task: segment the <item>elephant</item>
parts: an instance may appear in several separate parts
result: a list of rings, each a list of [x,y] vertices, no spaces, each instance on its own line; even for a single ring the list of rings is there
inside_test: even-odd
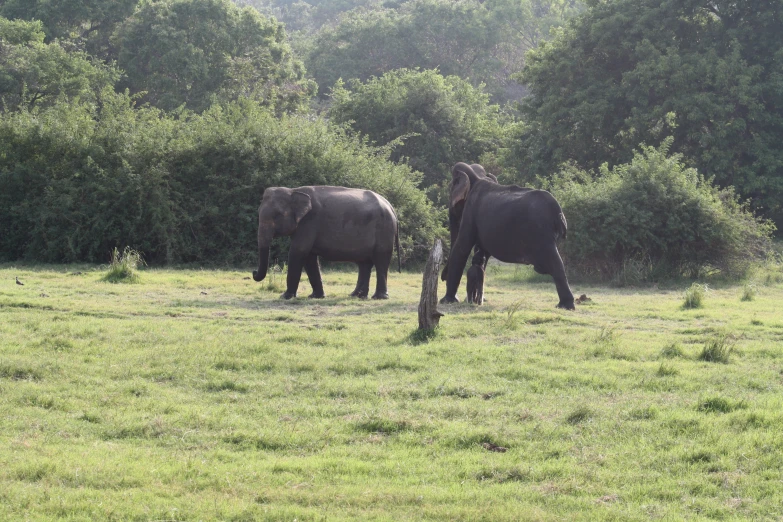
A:
[[[466,278],[467,278],[466,287],[467,285],[467,302],[479,305],[483,304],[483,293],[485,273],[485,259],[479,252],[473,256],[472,265],[468,270]]]
[[[477,173],[471,166],[464,163],[456,163],[452,169],[449,208],[451,235],[457,239],[451,245],[446,295],[439,301],[444,304],[460,302],[456,295],[468,256],[475,245],[484,253],[501,261],[512,263],[532,264],[537,273],[552,275],[559,298],[558,308],[575,309],[573,294],[569,287],[563,263],[556,245],[557,240],[566,237],[567,231],[566,219],[558,202],[549,192],[512,185],[501,185]]]
[[[461,219],[462,211],[464,205],[458,205],[455,207],[449,204],[449,225],[451,245],[454,245],[459,228],[459,223]],[[484,167],[479,164],[472,164],[468,167],[480,178],[485,178],[497,183],[498,181],[494,175],[485,171]],[[483,266],[485,272],[490,256],[483,252],[478,245],[475,248],[475,254],[483,257],[484,261]],[[446,282],[448,274],[448,260],[445,261],[441,276],[441,280]],[[463,162],[458,165],[467,166]]]
[[[330,186],[306,186],[296,188],[272,187],[265,189],[258,212],[258,269],[253,272],[253,279],[259,283],[265,278],[268,268],[270,243],[274,237],[291,236],[288,262],[287,288],[280,298],[290,299],[296,295],[303,268],[306,272],[312,288],[311,298],[324,298],[318,255],[329,261],[357,262],[359,269],[357,285],[351,296],[363,298],[368,296],[372,266],[376,268],[376,288],[372,299],[388,299],[387,278],[395,243],[398,256],[398,272],[400,267],[399,226],[395,210],[385,198],[369,190]]]

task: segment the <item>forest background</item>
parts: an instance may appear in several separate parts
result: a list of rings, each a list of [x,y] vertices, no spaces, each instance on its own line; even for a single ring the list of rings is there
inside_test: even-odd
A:
[[[698,0],[345,0],[290,2],[283,0],[68,0],[0,0],[0,261],[105,262],[115,247],[132,246],[154,264],[242,265],[255,263],[256,208],[265,187],[328,184],[370,188],[386,196],[399,212],[405,260],[421,261],[435,236],[444,236],[444,196],[455,161],[480,162],[503,182],[546,188],[560,200],[571,228],[564,250],[570,271],[627,282],[715,272],[741,274],[753,260],[772,255],[772,237],[783,222],[783,39],[783,2],[746,3]],[[284,257],[285,241],[274,254]]]

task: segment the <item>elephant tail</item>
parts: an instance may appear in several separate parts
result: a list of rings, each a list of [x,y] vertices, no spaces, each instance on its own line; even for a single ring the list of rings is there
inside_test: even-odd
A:
[[[400,251],[399,230],[399,222],[397,222],[397,231],[395,236],[395,240],[397,252],[398,262],[398,273],[401,273],[401,255]]]
[[[554,226],[555,240],[565,239],[567,235],[567,222],[564,213],[560,212],[555,222]]]

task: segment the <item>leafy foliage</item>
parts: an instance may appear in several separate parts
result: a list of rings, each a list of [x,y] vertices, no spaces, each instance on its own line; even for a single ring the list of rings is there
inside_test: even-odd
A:
[[[352,82],[347,89],[341,81],[337,83],[332,92],[333,104],[328,114],[335,122],[347,124],[380,145],[389,144],[402,137],[402,143],[395,146],[391,157],[398,162],[405,158],[412,167],[425,173],[425,185],[441,182],[451,166],[458,161],[477,162],[483,152],[497,148],[503,137],[502,116],[497,105],[489,105],[489,96],[480,88],[473,88],[469,83],[454,76],[445,77],[433,70],[423,71],[403,69],[389,72],[378,78],[373,78],[365,83]]]
[[[573,2],[513,0],[491,0],[481,3],[470,0],[412,0],[405,2],[387,2],[390,8],[357,9],[347,14],[334,26],[321,28],[308,47],[306,61],[308,69],[319,84],[322,96],[340,78],[365,80],[399,68],[439,69],[445,75],[455,75],[472,82],[475,87],[486,82],[490,93],[502,100],[521,97],[521,90],[509,77],[511,71],[518,70],[524,61],[524,52],[537,42],[553,22],[551,14],[569,12]]]
[[[0,115],[0,257],[7,259],[33,259],[43,261],[104,261],[114,247],[125,244],[144,252],[150,262],[251,263],[256,255],[257,208],[263,191],[267,186],[336,185],[368,188],[382,194],[395,206],[400,219],[402,244],[410,256],[416,245],[428,244],[439,229],[437,214],[416,186],[421,178],[408,167],[389,163],[378,149],[374,149],[328,125],[324,120],[297,116],[278,117],[248,100],[213,107],[200,115],[188,113],[168,115],[153,109],[136,109],[128,96],[105,93],[102,108],[62,103],[34,113],[27,111]]]
[[[744,197],[752,197],[754,205],[779,224],[783,222],[783,175],[780,167],[783,101],[783,2],[748,3],[725,0],[702,2],[687,0],[621,0],[608,2],[590,1],[591,8],[559,31],[557,37],[529,53],[521,79],[533,94],[523,102],[527,125],[521,134],[515,157],[518,164],[526,164],[522,176],[528,179],[551,174],[564,162],[572,161],[584,169],[593,169],[606,162],[613,166],[630,161],[639,142],[656,143],[668,134],[674,136],[672,150],[683,154],[688,163],[723,186],[734,185]]]
[[[240,97],[248,97],[281,111],[300,109],[314,91],[315,85],[304,77],[304,67],[293,56],[287,43],[283,26],[273,19],[264,18],[253,8],[239,9],[227,0],[154,0],[141,4],[134,14],[121,25],[116,34],[116,44],[119,49],[118,63],[128,76],[119,86],[129,88],[132,93],[143,93],[142,99],[159,108],[171,110],[182,105],[199,112],[208,108],[216,97],[221,100],[234,100]]]
[[[69,99],[78,98],[85,101],[95,102],[101,90],[113,86],[119,76],[118,72],[112,67],[100,64],[82,52],[69,52],[57,43],[44,43],[44,28],[40,22],[11,21],[0,17],[0,97],[5,110],[17,110],[21,107],[31,108],[49,105],[61,97]]]
[[[106,60],[116,59],[115,50],[111,47],[110,38],[117,25],[132,14],[139,0],[60,0],[56,1],[46,0],[0,0],[0,16],[28,21],[37,20],[42,22],[48,42],[58,40],[67,48],[73,48],[84,51],[95,57]]]
[[[647,260],[646,278],[697,276],[709,270],[719,270],[732,274],[743,273],[750,261],[764,254],[769,249],[769,239],[774,227],[770,222],[755,217],[747,207],[739,201],[731,188],[719,189],[693,169],[684,167],[681,155],[668,152],[672,140],[666,139],[660,148],[642,147],[630,162],[610,169],[605,163],[594,176],[574,168],[566,168],[555,177],[550,187],[569,220],[569,234],[564,250],[567,256],[569,269],[613,277],[621,271],[628,260],[639,259]]]

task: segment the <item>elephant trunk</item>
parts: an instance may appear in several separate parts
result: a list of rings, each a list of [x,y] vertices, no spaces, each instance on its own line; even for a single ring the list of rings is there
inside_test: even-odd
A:
[[[254,270],[252,274],[253,278],[256,282],[260,282],[264,280],[266,276],[268,268],[269,260],[269,247],[264,248],[259,248],[259,261],[258,270]]]
[[[257,282],[263,281],[267,274],[269,263],[269,255],[271,239],[266,237],[266,234],[263,234],[262,230],[259,230],[258,239],[258,249],[259,259],[258,270],[253,270],[253,279]]]

